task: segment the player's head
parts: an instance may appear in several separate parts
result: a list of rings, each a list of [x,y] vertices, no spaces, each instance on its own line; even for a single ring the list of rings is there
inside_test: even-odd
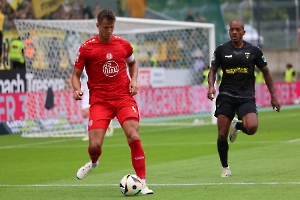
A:
[[[242,20],[238,19],[235,19],[231,21],[229,27],[229,35],[231,39],[232,42],[234,43],[238,43],[243,40],[243,37],[245,33],[244,26],[244,22]]]
[[[100,41],[104,42],[108,42],[111,39],[114,28],[114,26],[116,19],[115,13],[113,11],[106,9],[102,9],[98,14],[97,18],[97,22],[96,24],[99,31],[99,37]]]
[[[286,66],[287,69],[289,69],[293,67],[292,64],[288,63]]]

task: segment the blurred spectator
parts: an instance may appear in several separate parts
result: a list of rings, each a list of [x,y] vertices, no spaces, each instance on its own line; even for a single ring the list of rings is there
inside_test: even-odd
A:
[[[5,38],[5,42],[3,44],[3,57],[2,55],[3,60],[3,64],[5,69],[9,69],[8,65],[9,66],[8,52],[8,48],[9,42],[8,38]]]
[[[93,12],[93,17],[96,19],[99,12],[100,12],[101,8],[99,4],[98,4],[94,7]]]
[[[295,82],[297,79],[297,73],[293,67],[292,64],[288,63],[286,66],[286,69],[284,75],[284,81],[288,83]]]
[[[57,10],[42,17],[41,19],[60,19],[64,20],[73,19],[93,19],[94,17],[93,13],[98,13],[100,10],[100,6],[98,5],[95,7],[93,11],[92,11],[91,7],[86,4],[85,4],[83,0],[79,1],[81,2],[75,1],[66,5],[67,4],[62,4]],[[1,5],[3,13],[5,17],[4,25],[4,29],[8,30],[15,29],[16,29],[14,22],[14,19],[35,19],[34,15],[31,1],[29,0],[24,0],[21,4],[20,3],[16,9],[17,10],[12,9],[10,5],[5,1],[0,1],[2,4]]]
[[[93,19],[94,17],[93,18],[93,13],[89,5],[88,7],[85,3],[81,3],[80,6],[82,10],[83,15],[83,19]]]
[[[260,84],[265,83],[265,82],[263,74],[260,69],[255,66],[255,72],[254,70],[255,79],[255,83],[256,83]]]
[[[203,82],[203,78],[202,73],[205,67],[205,63],[203,59],[203,52],[199,49],[195,49],[197,50],[192,53],[192,57],[196,60],[194,60],[194,65],[193,65],[195,73],[194,76],[196,76],[195,80],[196,80],[195,84],[198,85],[199,85]]]
[[[195,14],[196,18],[196,22],[206,23],[204,22],[206,22],[206,18],[200,15],[202,14],[199,13],[197,13]]]
[[[60,56],[61,58],[60,51],[60,46],[57,38],[55,37],[53,37],[49,42],[48,59],[49,65],[49,69],[54,72],[56,71],[56,70],[60,65]]]
[[[145,0],[126,0],[126,5],[131,17],[138,18],[144,18],[145,16],[146,9],[147,5],[147,1]]]
[[[192,22],[196,21],[195,20],[191,10],[187,10],[187,12],[186,16],[185,21]]]
[[[0,62],[1,64],[3,59],[2,59],[3,43],[3,31],[2,33],[3,29],[4,21],[5,17],[3,13],[2,12],[1,10],[0,13]]]
[[[26,62],[26,64],[30,66],[31,66],[33,61],[34,61],[36,55],[34,43],[30,37],[30,35],[28,32],[24,41],[25,49],[24,47],[24,52],[27,64]]]
[[[210,69],[210,67],[208,66],[204,69],[203,74],[203,80],[202,85],[204,86],[208,86],[208,76]]]
[[[10,43],[8,49],[8,53],[11,69],[25,69],[25,65],[24,50],[24,45],[20,37],[16,38],[18,39],[13,39]]]
[[[154,57],[152,52],[148,52],[149,59],[149,63],[150,67],[155,68],[157,68],[158,63],[157,65],[157,58],[156,60],[155,55]]]
[[[206,17],[205,19],[204,17],[199,14],[201,13],[196,13],[196,22],[203,23],[207,22],[206,21]],[[204,28],[201,28],[201,33],[202,37],[206,37],[206,35],[207,37],[206,32]]]

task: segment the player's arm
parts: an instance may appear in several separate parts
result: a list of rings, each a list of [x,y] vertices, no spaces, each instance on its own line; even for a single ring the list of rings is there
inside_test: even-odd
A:
[[[209,87],[208,91],[207,96],[208,99],[212,100],[216,97],[215,96],[216,91],[214,85],[216,78],[216,76],[218,69],[217,67],[211,66],[209,71],[208,78],[208,83]]]
[[[265,82],[270,93],[271,99],[271,104],[274,110],[275,107],[276,109],[276,111],[279,112],[281,107],[277,98],[276,95],[274,84],[274,82],[269,69],[266,65],[265,67],[261,68],[260,69],[263,74],[265,81]]]
[[[292,82],[295,82],[296,80],[296,72],[294,70],[292,73]]]
[[[82,69],[74,68],[72,75],[72,86],[74,91],[73,98],[76,100],[82,100],[81,95],[82,97],[83,93],[81,89],[81,85],[80,78],[83,70]]]
[[[138,66],[134,58],[133,53],[130,57],[126,58],[126,61],[129,68],[129,74],[131,78],[131,81],[129,85],[129,91],[131,95],[132,96],[136,95],[138,90],[137,82],[138,74]]]

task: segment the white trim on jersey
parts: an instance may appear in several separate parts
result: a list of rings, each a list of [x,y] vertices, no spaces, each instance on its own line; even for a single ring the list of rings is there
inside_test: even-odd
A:
[[[133,53],[130,57],[126,58],[126,63],[130,63],[130,62],[134,61],[134,58],[135,60]]]

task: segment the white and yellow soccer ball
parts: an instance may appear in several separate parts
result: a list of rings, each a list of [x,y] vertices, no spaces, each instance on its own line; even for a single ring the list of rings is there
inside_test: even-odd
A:
[[[121,179],[120,184],[120,189],[123,194],[127,196],[133,196],[139,194],[142,189],[142,182],[140,178],[134,174],[127,174]]]

